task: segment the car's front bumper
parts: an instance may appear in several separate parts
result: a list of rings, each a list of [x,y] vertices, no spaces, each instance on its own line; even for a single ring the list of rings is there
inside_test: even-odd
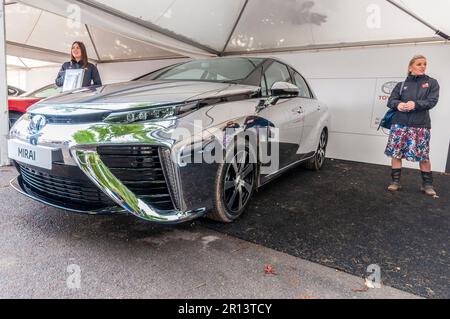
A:
[[[101,123],[95,124],[77,124],[73,125],[49,124],[40,132],[36,144],[54,148],[59,153],[58,160],[54,165],[57,169],[67,170],[65,178],[77,175],[69,173],[71,169],[75,168],[81,172],[82,177],[86,179],[107,196],[112,205],[97,208],[94,201],[91,209],[88,204],[81,208],[68,204],[61,200],[56,201],[45,194],[33,191],[33,187],[27,187],[27,180],[22,175],[11,182],[12,186],[21,193],[33,199],[54,207],[81,213],[95,214],[116,213],[128,213],[145,220],[160,223],[179,223],[189,221],[203,215],[211,205],[215,172],[215,165],[192,164],[181,167],[172,161],[172,152],[178,152],[181,145],[175,145],[173,140],[165,137],[164,131],[166,127],[177,123],[165,123],[159,126],[154,124],[131,128],[132,133],[122,127]],[[116,172],[105,163],[98,151],[99,147],[109,146],[128,147],[132,145],[143,145],[157,148],[165,181],[173,204],[170,209],[158,207],[146,198],[129,187],[124,177],[118,178]],[[27,132],[28,120],[23,118],[16,125],[11,132],[10,138],[26,141],[30,138]],[[60,184],[54,185],[50,176],[50,188],[61,189]],[[103,132],[114,133],[105,137]],[[37,181],[38,186],[46,187],[48,185],[41,184]],[[47,171],[42,174],[50,174],[54,171]]]

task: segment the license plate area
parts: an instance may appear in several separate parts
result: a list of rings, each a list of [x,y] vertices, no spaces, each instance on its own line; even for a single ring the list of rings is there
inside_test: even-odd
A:
[[[8,141],[8,157],[20,163],[26,164],[40,168],[51,170],[53,162],[61,158],[58,154],[60,153],[60,150],[44,146],[37,145],[33,145],[16,139],[12,139]]]

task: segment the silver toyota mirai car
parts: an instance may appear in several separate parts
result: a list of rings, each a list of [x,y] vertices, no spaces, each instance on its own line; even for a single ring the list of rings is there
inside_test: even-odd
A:
[[[17,122],[11,130],[8,142],[8,153],[20,175],[10,183],[19,192],[42,203],[69,211],[92,214],[116,214],[127,213],[151,222],[172,224],[188,221],[203,215],[222,222],[232,222],[244,212],[255,190],[298,164],[303,164],[311,169],[320,170],[325,160],[330,117],[326,106],[317,99],[310,86],[300,73],[286,63],[273,58],[247,57],[226,57],[190,61],[163,68],[129,82],[74,90],[42,101],[32,107]]]

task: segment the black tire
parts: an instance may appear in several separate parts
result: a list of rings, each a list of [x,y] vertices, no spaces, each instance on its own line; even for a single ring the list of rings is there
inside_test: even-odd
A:
[[[9,126],[10,130],[11,128],[15,123],[23,114],[18,112],[9,112]]]
[[[220,163],[216,177],[215,192],[214,207],[213,211],[208,214],[207,217],[216,221],[226,223],[230,223],[240,217],[246,209],[250,201],[256,187],[257,165],[255,158],[255,153],[247,147],[241,149],[234,147],[227,151],[225,163]],[[240,159],[244,157],[245,161]]]
[[[316,171],[320,170],[323,166],[325,162],[326,155],[326,151],[328,140],[328,133],[326,129],[324,129],[321,134],[318,147],[316,152],[313,158],[312,158],[305,163],[305,167],[308,169]]]

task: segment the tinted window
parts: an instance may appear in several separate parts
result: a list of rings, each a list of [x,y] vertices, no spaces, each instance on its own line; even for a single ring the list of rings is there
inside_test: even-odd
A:
[[[267,69],[265,73],[266,76],[267,86],[270,90],[274,83],[279,82],[287,82],[292,83],[290,75],[287,66],[278,62],[273,62]]]
[[[219,59],[196,60],[173,66],[156,73],[150,74],[139,79],[140,80],[200,80],[221,82],[242,80],[249,76],[251,72],[255,70],[257,66],[263,60],[243,58],[217,58]]]
[[[54,96],[60,93],[61,93],[62,89],[61,87],[52,86],[50,87],[46,87],[35,91],[26,96],[32,98],[39,98],[43,99]]]
[[[34,94],[35,97],[39,98],[43,98],[43,99],[54,96],[62,92],[60,87],[52,87],[40,91]]]
[[[302,76],[296,72],[294,72],[294,76],[295,84],[300,90],[300,97],[311,98],[312,96],[306,83],[306,82]]]

